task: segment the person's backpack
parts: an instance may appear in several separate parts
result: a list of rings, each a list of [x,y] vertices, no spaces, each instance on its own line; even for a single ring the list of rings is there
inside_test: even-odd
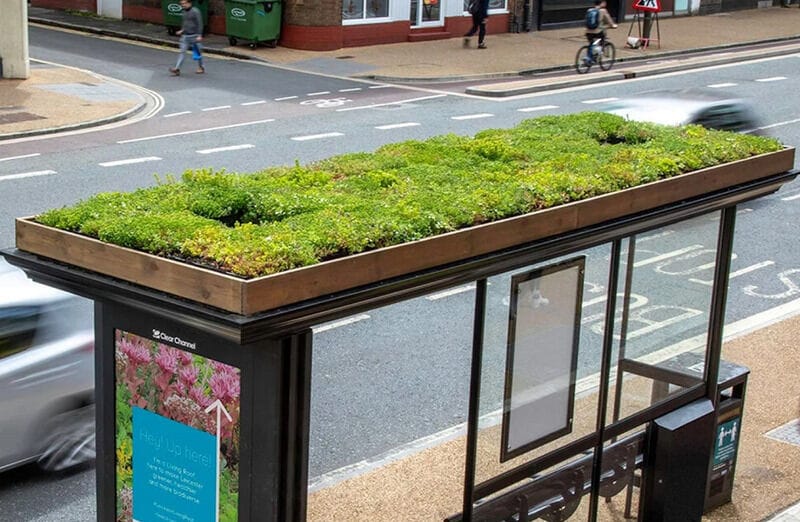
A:
[[[600,10],[595,7],[588,9],[586,14],[585,23],[586,28],[593,30],[598,28],[600,19]]]
[[[468,6],[468,12],[473,15],[477,14],[479,13],[480,5],[480,0],[471,0]]]

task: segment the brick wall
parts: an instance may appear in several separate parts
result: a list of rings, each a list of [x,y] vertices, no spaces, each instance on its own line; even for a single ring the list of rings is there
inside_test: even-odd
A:
[[[38,7],[54,9],[69,9],[87,11],[95,13],[97,12],[97,7],[96,0],[31,0],[30,5],[34,7]]]
[[[350,0],[285,0],[283,4],[283,23],[292,26],[322,27],[341,26],[342,18],[342,3]]]

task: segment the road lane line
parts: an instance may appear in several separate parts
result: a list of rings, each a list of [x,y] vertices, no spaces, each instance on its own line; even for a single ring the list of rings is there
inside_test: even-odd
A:
[[[168,118],[189,114],[193,111],[182,111],[180,112],[171,113],[163,115],[163,118]]]
[[[787,78],[788,77],[780,76],[776,76],[774,77],[762,78],[754,80],[757,82],[770,82],[786,80]]]
[[[257,100],[259,101],[254,101],[241,103],[242,106],[249,106],[262,104],[266,103],[266,100]]]
[[[341,320],[332,322],[315,327],[312,328],[313,333],[315,334],[319,333],[358,322],[363,320],[370,319],[370,316],[366,314],[362,314],[355,316],[351,317]]]
[[[800,122],[800,118],[795,118],[797,119],[788,120],[781,122],[764,126],[758,127],[753,130],[765,130],[781,126],[788,125]],[[752,132],[752,130],[748,130],[747,132]]]
[[[475,289],[476,285],[474,283],[454,288],[433,294],[426,296],[426,300],[432,301],[471,291]]]
[[[451,117],[452,120],[456,120],[458,121],[476,119],[486,118],[493,117],[495,114],[487,113],[479,113],[477,114],[472,114],[468,115],[456,116]]]
[[[725,83],[712,84],[707,86],[707,87],[712,88],[721,88],[737,86],[738,85],[737,83],[729,82],[723,82]]]
[[[530,107],[522,108],[518,109],[518,112],[531,112],[544,110],[555,109],[559,108],[559,106],[555,105],[541,105],[543,106]]]
[[[616,97],[606,97],[608,98],[593,99],[581,101],[581,103],[586,104],[596,104],[618,100],[618,98]]]
[[[335,132],[331,132],[329,133],[325,133],[312,135],[300,136],[290,138],[295,141],[304,141],[334,137],[343,136],[343,133]]]
[[[283,101],[287,100],[296,99],[299,97],[295,95],[296,96],[289,96],[277,98],[274,99],[274,101]]]
[[[796,194],[794,195],[781,198],[782,201],[794,201],[792,200],[800,199],[800,194]]]
[[[15,156],[10,157],[0,158],[0,162],[21,159],[36,157],[42,155],[39,153],[33,153],[31,154]]]
[[[375,127],[375,129],[382,130],[388,130],[402,128],[411,127],[420,125],[420,123],[412,122],[408,122],[406,123],[390,124],[378,126]]]
[[[307,93],[306,96],[316,96],[329,94],[332,92],[328,91],[321,91],[317,92]]]
[[[37,171],[22,173],[15,174],[5,175],[0,176],[0,181],[4,181],[9,180],[26,178],[56,174],[58,172],[51,170],[44,170],[42,171]]]
[[[361,87],[358,87],[354,88],[341,89],[337,92],[343,92],[341,93],[348,92],[354,92],[361,91],[362,89]]]
[[[229,105],[225,105],[223,106],[219,106],[204,108],[200,110],[204,112],[213,111],[226,109],[230,109],[232,107]]]
[[[383,84],[381,85],[370,86],[369,89],[379,89],[388,88],[392,86],[390,85]]]
[[[368,109],[402,104],[439,98],[444,97],[449,95],[447,94],[436,94],[438,95],[427,96],[392,102],[388,102],[384,103],[367,105],[365,106],[349,107],[335,110],[338,112],[343,112],[348,111]]]
[[[253,148],[256,147],[252,144],[244,144],[240,145],[237,145],[221,147],[216,148],[208,149],[197,150],[196,153],[203,154],[210,154],[220,152],[240,150]]]
[[[99,163],[98,165],[104,167],[110,167],[142,163],[162,160],[162,158],[154,156],[149,157],[131,158],[132,159],[118,160],[112,161]]]
[[[767,267],[775,264],[774,261],[767,261],[761,262],[741,269],[730,273],[728,277],[729,280],[759,269]],[[692,278],[690,278],[689,281],[700,284],[711,286],[713,285],[713,280],[703,280]]]
[[[187,135],[205,132],[209,132],[234,128],[261,124],[275,121],[274,117],[269,119],[255,121],[208,128],[158,135],[117,141],[117,144],[122,144],[138,142],[165,138],[179,136]]]
[[[674,257],[699,249],[704,247],[701,245],[693,245],[688,247],[663,254],[654,256],[634,263],[634,268],[636,268],[659,262],[660,261]]]

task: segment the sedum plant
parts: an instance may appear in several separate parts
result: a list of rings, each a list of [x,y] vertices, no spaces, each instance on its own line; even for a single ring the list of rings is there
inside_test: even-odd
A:
[[[696,126],[675,128],[628,121],[614,115],[588,112],[563,116],[550,116],[524,121],[514,128],[485,130],[471,137],[450,134],[419,141],[409,141],[386,145],[370,153],[345,154],[310,164],[276,167],[249,174],[190,170],[178,181],[170,179],[131,193],[101,193],[70,207],[47,211],[35,219],[40,223],[97,238],[101,241],[201,265],[246,278],[267,275],[343,256],[406,242],[599,195],[784,148],[778,141],[768,138],[709,130]]]

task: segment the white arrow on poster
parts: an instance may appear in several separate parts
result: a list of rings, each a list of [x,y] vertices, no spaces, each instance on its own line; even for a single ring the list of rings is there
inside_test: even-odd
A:
[[[205,409],[206,414],[216,410],[216,448],[217,452],[216,467],[216,483],[215,494],[216,500],[215,505],[216,521],[219,522],[219,502],[220,494],[219,490],[220,478],[220,461],[221,457],[220,453],[221,433],[221,420],[223,412],[229,423],[232,422],[232,418],[220,400],[217,399]]]

